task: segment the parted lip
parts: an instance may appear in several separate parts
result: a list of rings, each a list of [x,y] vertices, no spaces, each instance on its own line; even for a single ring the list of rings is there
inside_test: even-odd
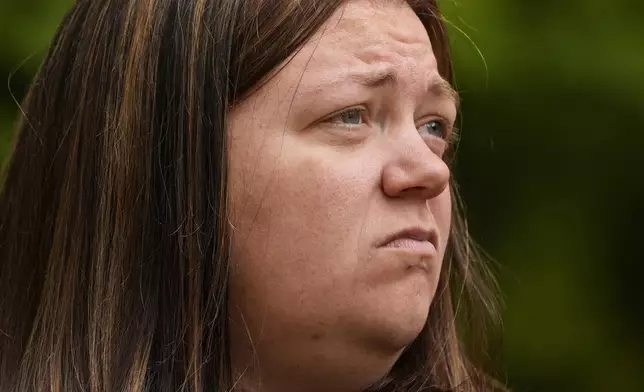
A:
[[[402,239],[409,239],[417,241],[428,241],[438,250],[438,234],[436,230],[432,228],[426,228],[419,226],[415,226],[413,227],[409,227],[395,232],[387,236],[384,240],[379,243],[378,247],[385,247],[389,244],[397,240]]]

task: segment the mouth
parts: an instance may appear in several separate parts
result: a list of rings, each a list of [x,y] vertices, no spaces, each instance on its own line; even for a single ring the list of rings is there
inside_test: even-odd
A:
[[[399,231],[389,236],[380,244],[379,248],[397,249],[403,251],[420,254],[424,256],[433,256],[436,254],[438,247],[438,233],[434,230],[430,230],[418,227],[413,227]]]

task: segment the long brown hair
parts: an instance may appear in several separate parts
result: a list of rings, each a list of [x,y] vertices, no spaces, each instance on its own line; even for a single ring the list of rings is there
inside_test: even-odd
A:
[[[64,19],[24,101],[14,151],[3,177],[0,207],[0,391],[226,391],[232,389],[226,305],[230,234],[227,218],[227,167],[226,134],[227,114],[231,106],[248,95],[293,54],[342,5],[342,0],[222,0],[218,1],[78,0]],[[471,326],[470,331],[484,331],[466,309],[494,315],[494,302],[481,271],[486,271],[469,242],[465,222],[455,202],[453,230],[437,295],[424,331],[402,356],[390,374],[372,389],[380,391],[417,391],[435,388],[479,391],[492,389],[475,360],[484,348],[478,344],[469,352],[458,329]],[[424,23],[431,38],[442,76],[451,81],[451,64],[445,28],[434,0],[409,2]],[[484,342],[468,332],[469,341]]]

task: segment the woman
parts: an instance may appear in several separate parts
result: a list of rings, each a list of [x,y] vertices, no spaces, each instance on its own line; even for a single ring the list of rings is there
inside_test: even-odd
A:
[[[1,385],[3,391],[352,391],[493,390],[480,365],[483,326],[470,310],[494,314],[494,306],[456,204],[448,166],[459,99],[452,87],[447,39],[435,1],[354,0],[222,1],[79,0],[64,20],[24,104],[17,143],[4,180],[0,202],[1,318]]]

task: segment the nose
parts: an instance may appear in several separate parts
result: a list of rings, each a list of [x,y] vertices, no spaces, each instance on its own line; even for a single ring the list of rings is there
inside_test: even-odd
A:
[[[382,174],[382,185],[384,193],[391,197],[407,197],[428,200],[440,195],[448,186],[450,177],[450,170],[444,160],[430,149],[414,127],[414,132],[405,132],[405,136],[392,143],[394,147],[394,153],[384,167]]]

